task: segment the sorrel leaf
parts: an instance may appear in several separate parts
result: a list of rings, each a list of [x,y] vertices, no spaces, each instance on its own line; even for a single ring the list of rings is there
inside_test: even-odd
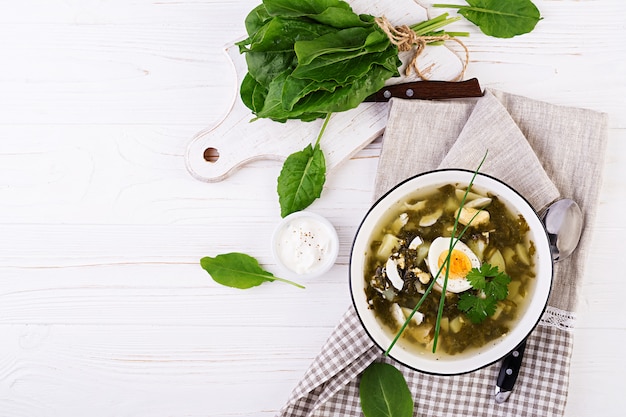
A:
[[[308,18],[327,25],[338,28],[345,28],[365,25],[360,17],[353,12],[351,8],[346,2],[338,0],[264,0],[264,4],[269,14],[273,16],[286,16],[296,18]]]
[[[265,102],[267,94],[267,89],[254,79],[250,74],[246,74],[242,82],[241,87],[242,94],[241,95],[242,99],[247,107],[254,110],[254,112],[260,112]]]
[[[256,259],[246,254],[242,253],[232,252],[233,253],[222,254],[215,257],[205,257],[201,259],[200,263],[203,269],[207,271],[215,282],[225,286],[241,289],[247,289],[261,284],[265,282],[280,281],[302,288],[305,288],[300,285],[291,281],[276,277],[271,273],[262,269]]]
[[[261,4],[253,9],[247,16],[245,20],[245,25],[247,33],[255,33],[261,28],[262,28],[267,21],[271,19],[265,7]]]
[[[398,68],[401,64],[396,48],[369,15],[357,15],[346,2],[339,0],[265,0],[263,4],[252,10],[246,19],[248,38],[238,43],[241,53],[245,53],[248,71],[240,90],[242,101],[258,117],[283,122],[289,119],[313,120],[329,113],[348,110],[357,106],[368,96],[383,87],[386,80],[399,75]],[[307,87],[298,91],[299,86]]]
[[[359,392],[362,410],[365,417],[412,417],[414,405],[412,397],[406,381],[402,373],[392,365],[384,363],[373,363],[366,368],[362,375],[359,387]]]
[[[284,217],[294,212],[299,211],[309,206],[314,200],[320,196],[325,182],[325,178],[326,168],[324,155],[318,143],[314,147],[310,144],[302,150],[291,155],[286,159],[278,179],[277,190],[279,197],[279,202],[281,209],[281,216]]]
[[[533,30],[538,22],[541,18],[538,8],[529,0],[467,0],[468,6],[448,4],[436,4],[432,6],[436,7],[457,8],[459,13],[480,28],[482,32],[487,35],[499,38],[508,38],[527,33]]]

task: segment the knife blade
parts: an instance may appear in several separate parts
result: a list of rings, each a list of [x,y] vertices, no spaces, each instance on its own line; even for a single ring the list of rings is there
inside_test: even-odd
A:
[[[526,339],[512,351],[503,359],[495,388],[495,401],[499,404],[505,402],[509,397],[512,391],[518,376],[521,366],[524,352],[526,345]]]
[[[458,98],[483,97],[483,92],[477,79],[473,78],[468,80],[455,82],[453,81],[419,81],[409,82],[386,86],[377,92],[371,95],[364,100],[366,102],[384,102],[388,101],[392,98],[417,99],[447,99]]]

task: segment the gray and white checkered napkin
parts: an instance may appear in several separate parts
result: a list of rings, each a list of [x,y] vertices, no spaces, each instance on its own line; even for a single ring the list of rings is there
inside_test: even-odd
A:
[[[572,257],[557,264],[549,305],[539,325],[529,337],[523,363],[514,392],[506,403],[495,404],[494,388],[499,368],[497,363],[469,374],[455,376],[434,376],[411,370],[384,356],[365,333],[353,308],[348,310],[280,412],[278,416],[361,416],[358,385],[361,372],[373,361],[391,362],[402,371],[414,396],[416,416],[563,416],[566,403],[577,287],[581,279],[591,236],[591,227],[595,215],[607,134],[607,115],[587,110],[557,106],[496,91],[487,91],[483,98],[446,101],[392,100],[375,186],[376,198],[400,181],[417,173],[444,167],[475,169],[487,149],[489,156],[480,171],[502,179],[523,195],[539,212],[560,196],[572,198],[578,202],[586,216],[580,245]]]

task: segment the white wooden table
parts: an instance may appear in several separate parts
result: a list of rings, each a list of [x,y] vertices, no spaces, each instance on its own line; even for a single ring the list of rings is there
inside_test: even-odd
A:
[[[371,200],[380,144],[377,140],[335,171],[328,180],[322,197],[310,208],[328,218],[338,229],[341,247],[337,264],[326,277],[305,283],[306,291],[274,282],[245,292],[219,286],[198,266],[201,256],[241,250],[258,258],[266,269],[275,270],[267,242],[280,215],[274,185],[281,166],[277,161],[254,162],[222,182],[207,184],[192,178],[185,168],[184,152],[194,134],[221,119],[234,91],[222,46],[244,34],[243,19],[257,1],[197,0],[158,2],[143,0],[1,0],[0,27],[0,416],[271,416],[280,408],[350,303],[347,284],[347,264],[352,237]],[[578,314],[567,416],[622,416],[626,407],[623,391],[626,318],[624,307],[623,235],[626,180],[626,27],[626,4],[621,0],[575,1],[536,0],[544,18],[534,33],[510,40],[488,38],[462,22],[456,28],[473,32],[466,42],[472,55],[467,77],[478,77],[482,85],[558,104],[585,107],[609,113],[611,129],[598,217]]]

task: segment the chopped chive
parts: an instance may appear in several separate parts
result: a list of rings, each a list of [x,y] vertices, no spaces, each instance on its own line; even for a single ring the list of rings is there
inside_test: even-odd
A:
[[[439,277],[444,267],[446,268],[442,289],[435,328],[435,332],[433,342],[433,353],[435,353],[440,329],[440,325],[448,278],[450,260],[452,252],[457,243],[469,228],[471,223],[481,210],[478,211],[461,231],[457,238],[456,234],[461,210],[465,203],[468,194],[479,171],[486,159],[488,151],[486,151],[480,163],[474,172],[462,200],[454,222],[453,231],[448,253],[444,261],[426,289],[424,293],[403,324],[396,334],[394,338],[383,355],[387,356],[395,345],[408,325],[409,322],[430,293],[436,281]]]
[[[453,239],[450,240],[449,251],[442,266],[446,265],[446,270],[443,283],[442,288],[435,327],[432,352],[435,353],[437,345],[440,328],[440,324],[444,305],[447,286],[449,275],[449,266],[453,248],[460,238],[461,237],[455,238],[459,221],[460,213],[464,206],[468,195],[475,179],[487,156],[487,151],[477,168],[476,168],[461,201],[455,220],[452,233]],[[463,230],[464,233],[471,223],[471,221],[478,215],[478,211],[468,223]]]

